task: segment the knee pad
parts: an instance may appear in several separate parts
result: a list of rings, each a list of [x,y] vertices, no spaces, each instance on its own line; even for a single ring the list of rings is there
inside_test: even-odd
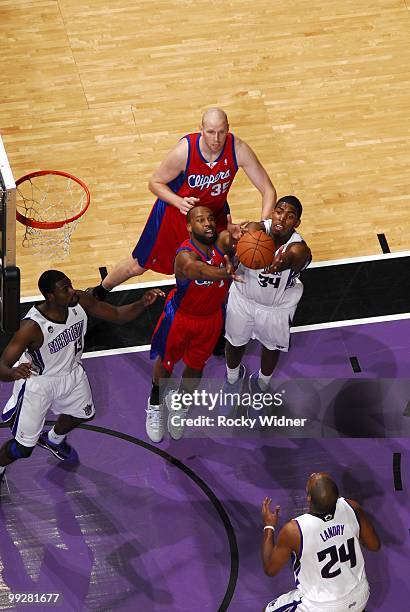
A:
[[[23,458],[28,458],[32,453],[34,447],[27,447],[21,444],[13,438],[8,443],[5,450],[6,454],[12,461]]]

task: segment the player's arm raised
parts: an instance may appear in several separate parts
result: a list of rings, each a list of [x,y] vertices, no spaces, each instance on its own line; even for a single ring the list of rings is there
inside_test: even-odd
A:
[[[137,317],[149,306],[155,302],[158,297],[165,297],[164,292],[159,289],[153,289],[146,292],[140,300],[124,306],[114,306],[106,302],[102,302],[96,299],[91,295],[85,292],[79,291],[77,292],[80,298],[80,304],[89,315],[102,319],[106,321],[118,324],[124,324],[129,322]]]
[[[179,278],[194,280],[203,280],[216,281],[230,278],[234,279],[235,275],[233,267],[227,255],[225,255],[225,267],[218,267],[207,264],[196,256],[196,254],[189,251],[180,251],[175,260],[175,275]]]
[[[359,538],[361,543],[367,548],[372,551],[377,551],[381,549],[381,544],[380,539],[374,527],[361,506],[355,501],[350,499],[345,501],[347,501],[355,511],[360,527],[360,533]]]
[[[164,201],[179,209],[181,213],[186,214],[195,205],[199,203],[199,198],[191,197],[187,197],[183,198],[175,193],[169,188],[168,183],[185,171],[188,154],[188,143],[186,138],[182,138],[177,144],[169,153],[151,177],[148,185],[151,192],[159,198]]]
[[[280,531],[275,542],[275,531],[269,528],[264,529],[262,545],[262,561],[264,570],[267,575],[272,576],[277,575],[280,571],[288,562],[293,551],[299,551],[300,545],[300,538],[297,527],[294,521],[288,521]],[[279,507],[278,505],[273,513],[270,508],[271,499],[265,498],[262,508],[263,525],[276,528],[279,518]]]
[[[28,348],[34,349],[38,348],[42,345],[44,338],[39,326],[34,321],[28,320],[23,320],[20,328],[13,336],[9,343],[4,350],[0,358],[0,380],[7,382],[11,382],[16,380],[29,378],[31,374],[31,363],[24,363],[14,367],[13,366],[20,358],[24,351]]]
[[[258,159],[256,155],[247,143],[235,137],[235,151],[238,164],[244,171],[250,180],[262,195],[262,210],[261,214],[263,219],[269,218],[277,200],[277,195],[276,190],[271,181],[266,171]]]
[[[312,257],[310,249],[305,243],[299,242],[291,245],[284,251],[281,247],[275,257],[269,269],[270,273],[280,272],[287,269],[291,269],[295,272],[300,272],[310,262]]]

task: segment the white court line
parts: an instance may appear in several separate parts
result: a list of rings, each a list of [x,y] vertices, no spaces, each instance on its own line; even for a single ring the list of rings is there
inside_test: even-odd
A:
[[[349,264],[373,261],[379,261],[385,259],[393,259],[403,257],[410,257],[410,251],[403,251],[401,252],[391,253],[350,258],[314,262],[310,264],[309,268],[326,267]],[[112,292],[126,291],[131,290],[170,285],[175,284],[175,277],[171,276],[168,278],[155,281],[150,281],[138,283],[120,285],[114,288]],[[21,303],[44,300],[43,296],[39,295],[31,296],[22,297],[20,301]]]
[[[401,313],[403,314],[390,315],[360,319],[356,319],[308,325],[291,328],[291,333],[306,332],[311,332],[325,329],[340,328],[349,326],[369,324],[370,323],[378,323],[410,319],[410,313]],[[150,345],[142,345],[140,346],[126,347],[122,348],[88,352],[83,354],[83,359],[90,358],[123,354],[150,351]]]
[[[150,350],[150,344],[146,345],[136,346],[130,347],[126,347],[115,349],[110,349],[98,351],[93,351],[87,352],[83,354],[82,359],[92,358],[97,357],[114,355],[131,353],[144,352]]]

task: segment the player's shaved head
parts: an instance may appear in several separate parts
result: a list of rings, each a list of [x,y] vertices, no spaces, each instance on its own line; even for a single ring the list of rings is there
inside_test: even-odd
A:
[[[63,272],[55,270],[48,270],[43,272],[40,277],[38,281],[38,287],[40,291],[43,295],[45,297],[47,293],[52,293],[55,287],[56,283],[67,277]]]
[[[310,510],[315,513],[322,514],[334,513],[337,500],[339,496],[338,487],[330,475],[324,472],[319,472],[311,475],[308,480],[307,487],[308,499],[310,503]]]
[[[207,109],[204,113],[202,117],[202,127],[209,123],[223,123],[228,127],[228,119],[226,113],[221,108],[215,107]]]
[[[200,215],[207,214],[211,212],[212,214],[212,212],[208,207],[202,206],[195,206],[189,210],[186,216],[187,223],[191,223]]]

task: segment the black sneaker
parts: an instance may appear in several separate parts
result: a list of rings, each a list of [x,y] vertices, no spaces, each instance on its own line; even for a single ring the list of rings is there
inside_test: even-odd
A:
[[[40,436],[37,445],[48,450],[54,454],[58,459],[62,461],[77,462],[79,458],[77,453],[74,448],[69,445],[66,441],[66,437],[60,444],[53,444],[48,438],[48,431],[43,431]]]

